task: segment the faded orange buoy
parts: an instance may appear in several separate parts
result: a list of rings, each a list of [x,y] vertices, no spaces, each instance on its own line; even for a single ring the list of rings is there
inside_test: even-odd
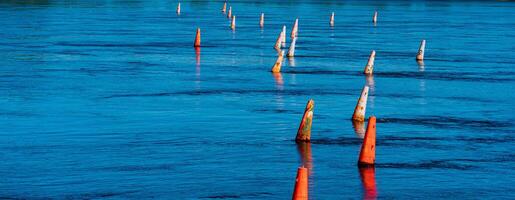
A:
[[[375,11],[373,17],[373,21],[372,19],[373,23],[377,23],[377,19],[378,13],[379,12]]]
[[[181,10],[181,3],[179,2],[177,6],[176,12],[178,16],[179,14],[180,16]]]
[[[361,149],[358,162],[358,166],[362,167],[374,165],[375,161],[375,156],[376,134],[376,117],[374,116],[370,116],[372,117],[369,117],[367,128]]]
[[[281,46],[284,47],[286,46],[286,27],[284,24],[283,27],[281,34]]]
[[[221,10],[224,14],[226,11],[227,2],[224,2],[223,6]]]
[[[196,35],[194,43],[194,47],[200,47],[201,45],[201,33],[200,28],[197,28]]]
[[[364,121],[365,117],[366,108],[368,96],[369,88],[369,86],[364,86],[362,90],[361,96],[359,97],[358,102],[355,108],[352,118],[352,120],[357,121]]]
[[[294,191],[292,196],[292,200],[308,200],[308,172],[307,168],[303,167],[299,167],[298,169],[296,178],[295,183]]]
[[[425,48],[426,40],[422,40],[420,45],[418,53],[416,57],[416,60],[422,61],[424,58]]]
[[[330,26],[333,27],[334,25],[334,20],[335,14],[333,11],[330,18]]]
[[[295,22],[292,28],[291,37],[292,39],[298,36],[298,17],[295,21]]]
[[[314,100],[310,99],[307,103],[299,128],[296,137],[296,142],[309,142],[310,140],[312,123],[314,108]]]
[[[366,66],[364,72],[364,74],[370,75],[373,74],[374,64],[375,58],[375,54],[376,54],[375,50],[372,50],[372,51],[369,58]]]
[[[280,50],[281,49],[282,41],[282,32],[281,32],[278,37],[275,44],[274,48],[277,50]]]
[[[229,6],[228,15],[227,13],[227,18],[230,18],[228,19],[232,18],[232,8],[233,7]]]
[[[295,51],[295,47],[297,38],[293,38],[288,51],[287,56],[288,57],[294,57]]]
[[[282,65],[283,58],[284,54],[284,51],[279,51],[279,54],[277,59],[271,71],[274,73],[280,73],[280,72]]]
[[[231,25],[230,26],[232,30],[235,30],[236,23],[235,19],[236,21],[236,16],[233,15],[232,18]]]
[[[264,26],[264,13],[261,13],[260,20],[259,24],[262,29]]]

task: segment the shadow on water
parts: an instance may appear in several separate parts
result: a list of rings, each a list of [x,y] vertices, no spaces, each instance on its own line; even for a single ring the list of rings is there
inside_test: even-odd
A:
[[[378,195],[375,178],[375,167],[363,167],[359,168],[360,177],[363,190],[363,199],[369,200],[376,199]]]
[[[223,194],[200,197],[200,199],[244,199],[248,198],[265,197],[273,195],[271,194],[273,193],[262,192],[258,192],[260,193],[255,193],[237,194]]]
[[[378,118],[378,123],[390,123],[399,124],[418,125],[439,128],[464,129],[462,128],[489,130],[499,130],[499,128],[506,128],[513,127],[513,123],[507,121],[501,122],[503,121],[478,120],[462,118],[455,117],[435,116],[421,116],[423,117],[401,118]]]

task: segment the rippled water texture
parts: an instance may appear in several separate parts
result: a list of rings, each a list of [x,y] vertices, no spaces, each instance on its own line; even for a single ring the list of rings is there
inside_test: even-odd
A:
[[[515,78],[515,3],[499,1],[246,1],[230,1],[236,20],[236,31],[230,30],[228,18],[220,12],[223,1],[183,1],[181,16],[175,15],[176,1],[35,1],[0,1],[0,198],[77,198],[244,199],[290,199],[293,189],[297,167],[303,164],[310,169],[309,195],[313,199],[357,199],[377,196],[384,199],[443,198],[469,199],[514,198],[515,140],[514,92]],[[377,116],[377,150],[375,169],[358,169],[356,162],[362,140],[360,136],[364,124],[351,124],[350,118],[364,84],[370,85],[367,114]],[[273,47],[282,25],[286,25],[288,37],[295,17],[299,17],[299,32],[295,59],[285,59],[281,75],[269,73],[277,54]],[[311,97],[315,100],[311,144],[297,144],[293,141],[306,103]],[[374,76],[366,78],[362,73],[371,50],[377,51]],[[421,39],[427,40],[424,64],[416,63],[415,58]],[[196,27],[202,29],[202,47],[197,51],[192,47]],[[265,12],[265,26],[262,30],[258,25],[260,12]],[[329,15],[335,11],[335,27],[329,27]],[[374,10],[379,12],[377,25],[371,22]]]

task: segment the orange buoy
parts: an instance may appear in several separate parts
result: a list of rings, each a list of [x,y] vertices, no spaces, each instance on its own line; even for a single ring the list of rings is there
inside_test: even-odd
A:
[[[363,189],[364,191],[363,199],[368,200],[374,200],[376,199],[378,195],[375,178],[375,167],[371,166],[373,167],[363,167],[359,168],[359,171]]]
[[[180,1],[177,6],[176,12],[178,16],[179,14],[180,16],[181,10],[181,6]]]
[[[224,14],[226,11],[227,2],[224,2],[223,6],[221,10]]]
[[[294,190],[292,198],[292,200],[308,200],[308,172],[307,168],[303,167],[299,167],[297,173]]]
[[[330,26],[333,27],[334,25],[334,20],[335,14],[333,11],[330,18]]]
[[[420,45],[418,53],[416,57],[416,60],[421,61],[424,59],[425,48],[426,40],[422,40]]]
[[[227,18],[230,18],[228,19],[232,18],[232,8],[233,7],[229,6],[228,15],[227,13]]]
[[[274,47],[276,50],[280,50],[281,49],[282,41],[282,32],[281,32],[277,39]]]
[[[281,46],[284,47],[286,46],[286,27],[284,24],[283,27],[281,34]]]
[[[358,102],[355,108],[352,118],[353,121],[364,121],[365,117],[366,108],[368,96],[369,88],[369,86],[364,86],[362,90],[361,96],[359,97]]]
[[[260,20],[259,24],[262,29],[264,26],[264,13],[261,13]]]
[[[194,47],[200,47],[201,45],[201,35],[200,28],[197,28],[196,35],[194,43]]]
[[[295,21],[295,22],[292,28],[291,37],[292,39],[298,36],[298,17]]]
[[[236,23],[235,19],[236,21],[236,17],[234,14],[232,17],[231,25],[230,26],[233,31],[235,30]]]
[[[284,51],[279,51],[279,54],[277,59],[272,69],[270,70],[274,73],[280,73],[280,72],[282,65],[283,58],[284,54]]]
[[[377,23],[377,19],[378,13],[379,12],[375,11],[373,17],[373,21],[372,19],[373,23]]]
[[[309,142],[310,140],[311,133],[312,121],[314,109],[314,100],[310,99],[307,103],[299,128],[296,137],[296,142]]]
[[[358,166],[362,167],[374,165],[375,161],[375,156],[376,134],[376,117],[372,115],[369,119],[368,123],[367,128],[361,149],[358,162]]]
[[[375,58],[375,54],[376,54],[375,50],[372,50],[372,51],[369,58],[366,66],[365,67],[364,74],[370,75],[373,74],[374,64]]]
[[[293,38],[288,51],[287,56],[288,57],[294,57],[295,51],[295,47],[297,38]]]

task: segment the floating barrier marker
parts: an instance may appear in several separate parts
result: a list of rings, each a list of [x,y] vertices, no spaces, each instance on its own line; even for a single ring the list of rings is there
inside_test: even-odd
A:
[[[230,26],[233,31],[235,30],[236,23],[235,19],[236,21],[236,16],[233,15],[232,18],[231,25]]]
[[[178,16],[179,14],[180,16],[181,10],[181,6],[180,1],[177,6],[176,12]]]
[[[298,17],[295,21],[295,22],[292,28],[291,37],[292,39],[298,36]]]
[[[373,23],[377,23],[377,19],[378,13],[379,12],[375,11],[373,17],[373,21],[372,19]]]
[[[308,200],[308,169],[304,167],[299,167],[297,173],[296,179],[295,182],[295,186],[294,191],[292,196],[292,200]]]
[[[362,92],[354,111],[352,118],[353,121],[364,121],[365,119],[365,115],[367,102],[369,89],[369,86],[364,86],[362,90]]]
[[[221,10],[224,14],[226,11],[227,2],[224,2],[223,6]]]
[[[334,20],[335,14],[333,11],[330,18],[330,26],[333,27],[334,25]]]
[[[233,7],[229,6],[228,15],[227,13],[227,18],[231,19],[232,17],[232,8]]]
[[[416,60],[421,61],[424,59],[425,48],[426,40],[422,40],[420,45],[418,53],[416,57]]]
[[[194,47],[200,47],[201,45],[201,33],[200,28],[197,28],[196,35],[194,43]]]
[[[293,38],[288,51],[287,56],[288,57],[294,57],[295,51],[295,47],[297,38]]]
[[[264,26],[264,13],[261,13],[260,20],[259,24],[262,29]]]
[[[371,54],[369,58],[366,66],[364,72],[364,74],[370,75],[373,74],[374,64],[375,58],[375,54],[376,54],[375,50],[372,50]]]
[[[283,27],[281,34],[281,43],[282,47],[285,47],[286,45],[286,27],[284,24]]]
[[[312,123],[314,108],[314,100],[310,99],[307,103],[299,128],[296,137],[296,142],[309,142],[310,140]]]
[[[279,54],[275,64],[274,65],[271,71],[274,73],[280,73],[281,68],[284,55],[284,51],[279,51]]]
[[[358,166],[360,167],[373,166],[375,162],[375,156],[376,134],[376,117],[374,116],[370,116],[372,117],[369,117],[367,128],[361,149],[358,162]]]
[[[277,50],[280,50],[282,45],[282,42],[283,32],[281,32],[278,37],[275,44],[274,48]]]

